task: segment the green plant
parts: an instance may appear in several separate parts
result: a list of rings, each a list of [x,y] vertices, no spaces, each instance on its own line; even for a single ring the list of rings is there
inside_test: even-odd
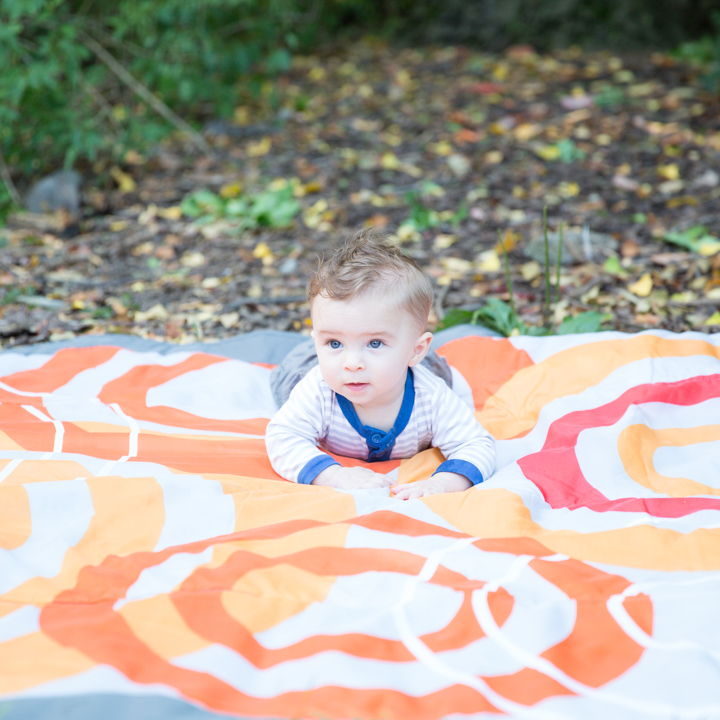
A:
[[[708,256],[713,255],[720,251],[720,239],[708,233],[707,228],[704,226],[697,225],[680,232],[668,232],[664,237],[665,241],[679,246],[687,250]]]
[[[718,92],[720,88],[720,11],[714,11],[711,15],[714,31],[713,35],[707,34],[698,40],[683,43],[675,50],[674,55],[678,58],[698,67],[701,69],[701,80],[709,92]]]
[[[545,283],[545,293],[543,305],[543,326],[530,325],[521,320],[516,311],[513,286],[507,249],[499,231],[499,244],[502,249],[510,304],[496,297],[489,297],[483,306],[474,310],[459,308],[450,308],[439,324],[437,329],[444,329],[455,325],[466,324],[482,325],[507,337],[519,335],[542,336],[546,335],[599,332],[608,318],[603,314],[592,311],[583,312],[573,316],[567,316],[555,327],[551,321],[552,304],[557,305],[560,285],[560,264],[562,253],[562,225],[560,226],[557,256],[555,266],[556,273],[555,292],[551,302],[551,295],[549,245],[547,230],[547,212],[543,208],[543,228],[545,259],[544,275]]]
[[[563,162],[568,164],[586,157],[586,152],[583,150],[577,147],[573,140],[566,138],[558,141],[556,145],[559,151],[559,159]]]
[[[181,208],[184,214],[202,224],[225,218],[232,222],[237,229],[242,231],[263,226],[276,228],[287,227],[300,210],[300,204],[293,196],[293,188],[288,182],[278,187],[271,186],[261,192],[235,198],[225,199],[206,189],[200,190],[190,194],[181,202]]]
[[[614,110],[620,107],[625,101],[625,94],[621,87],[613,86],[607,86],[601,90],[595,95],[594,100],[596,105],[602,108],[606,108],[610,110]]]
[[[129,149],[141,149],[174,129],[182,130],[207,151],[203,138],[183,118],[196,122],[209,116],[228,115],[238,103],[239,85],[248,88],[290,67],[292,54],[332,20],[320,15],[309,24],[310,0],[122,0],[109,4],[91,0],[0,0],[0,212],[21,199],[14,183],[21,184],[38,175],[61,166],[70,167],[83,160],[92,161],[102,154],[120,157]]]

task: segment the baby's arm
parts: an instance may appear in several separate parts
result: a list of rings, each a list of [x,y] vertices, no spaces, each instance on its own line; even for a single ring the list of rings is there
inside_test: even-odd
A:
[[[343,467],[332,457],[318,448],[317,443],[326,431],[323,420],[325,399],[312,370],[293,390],[288,400],[277,412],[267,427],[265,438],[268,455],[274,470],[283,478],[294,482],[347,489],[385,487],[391,485],[391,480],[386,476],[363,467]]]
[[[433,397],[433,438],[432,443],[434,447],[438,447],[446,459],[431,477],[421,481],[391,486],[391,493],[401,499],[410,499],[440,493],[462,491],[478,484],[491,475],[495,464],[495,441],[480,424],[469,407],[451,390],[442,385],[440,390]]]

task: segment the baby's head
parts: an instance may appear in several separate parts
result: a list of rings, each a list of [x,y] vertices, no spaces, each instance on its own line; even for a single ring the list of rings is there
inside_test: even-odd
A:
[[[421,334],[425,331],[433,300],[432,283],[415,262],[390,241],[373,230],[363,230],[348,238],[340,249],[328,260],[322,261],[309,281],[307,293],[311,308],[315,297],[320,296],[339,301],[347,301],[360,296],[369,295],[395,306],[406,312]]]

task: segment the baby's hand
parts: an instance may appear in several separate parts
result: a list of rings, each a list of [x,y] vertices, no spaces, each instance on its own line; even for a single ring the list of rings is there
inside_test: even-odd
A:
[[[316,476],[311,484],[345,489],[376,488],[388,487],[392,482],[390,478],[383,474],[377,473],[365,467],[343,467],[339,465],[331,465]]]
[[[441,493],[454,492],[462,491],[472,487],[471,481],[464,476],[456,473],[448,472],[439,472],[425,480],[404,484],[395,485],[390,488],[391,494],[400,499],[405,500]]]

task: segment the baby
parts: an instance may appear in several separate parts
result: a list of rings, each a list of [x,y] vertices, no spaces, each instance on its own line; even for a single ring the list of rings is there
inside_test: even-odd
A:
[[[465,490],[483,481],[494,471],[495,441],[478,423],[469,407],[433,371],[420,364],[428,352],[433,335],[425,330],[434,297],[430,280],[413,261],[391,243],[368,232],[361,232],[347,242],[329,261],[322,262],[307,286],[318,363],[299,381],[266,430],[267,451],[275,472],[290,481],[348,489],[388,487],[397,498],[408,499],[439,493]],[[429,447],[438,447],[445,460],[430,478],[406,484],[396,484],[386,475],[364,467],[343,467],[325,451],[370,462],[411,457]]]

